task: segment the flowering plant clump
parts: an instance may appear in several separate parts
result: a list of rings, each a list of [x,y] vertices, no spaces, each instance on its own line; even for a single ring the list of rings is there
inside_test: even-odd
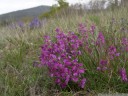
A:
[[[55,42],[52,42],[49,36],[45,36],[45,41],[43,45],[42,46],[42,50],[40,58],[41,62],[40,66],[44,65],[48,68],[50,76],[54,78],[56,84],[60,85],[63,89],[64,88],[70,83],[68,82],[73,82],[77,84],[82,88],[84,88],[86,81],[86,79],[82,77],[82,74],[85,73],[85,69],[83,68],[83,64],[81,63],[79,63],[78,56],[82,55],[81,54],[80,48],[82,47],[82,41],[78,38],[79,37],[72,32],[68,32],[70,33],[66,34],[59,29],[56,29],[57,34],[55,38],[56,39]]]
[[[101,82],[101,86],[105,84],[103,83],[106,83],[101,81],[105,80],[111,84],[114,82],[114,83],[113,87],[116,84],[114,80],[118,80],[118,79],[115,75],[115,73],[118,73],[118,68],[120,68],[119,73],[118,77],[121,77],[122,81],[127,82],[128,78],[126,74],[127,69],[127,54],[124,55],[120,49],[123,49],[124,53],[126,51],[127,53],[128,43],[128,39],[123,34],[118,38],[112,39],[114,40],[112,43],[111,38],[113,36],[117,36],[113,34],[115,33],[110,33],[110,37],[105,35],[104,30],[100,31],[96,31],[99,29],[94,25],[87,26],[83,23],[82,23],[78,25],[78,30],[77,28],[78,33],[71,32],[65,33],[58,28],[56,30],[56,35],[51,38],[50,36],[45,36],[44,39],[44,43],[41,48],[41,53],[40,58],[41,64],[39,64],[39,67],[46,66],[48,70],[49,75],[55,82],[55,83],[63,88],[65,88],[74,86],[74,84],[80,87],[80,88],[84,88],[86,83],[87,87],[88,86],[92,86],[90,87],[93,88],[95,82]],[[122,66],[123,63],[124,68],[121,68],[118,66]],[[97,77],[100,75],[104,77],[101,78]],[[84,77],[88,77],[88,83],[85,82],[87,82],[86,78]],[[119,39],[122,38],[121,40]]]

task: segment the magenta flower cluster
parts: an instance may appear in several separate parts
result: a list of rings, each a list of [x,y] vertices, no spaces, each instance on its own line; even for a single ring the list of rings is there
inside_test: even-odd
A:
[[[81,54],[80,48],[82,47],[82,41],[78,38],[79,37],[72,32],[69,32],[66,34],[59,29],[56,29],[56,37],[53,43],[49,36],[45,36],[45,41],[43,45],[42,46],[42,50],[40,58],[41,62],[41,65],[39,66],[47,66],[50,76],[54,78],[56,84],[64,88],[71,82],[73,82],[77,84],[82,88],[84,88],[86,82],[86,78],[84,78],[83,79],[82,74],[85,73],[85,69],[83,68],[83,64],[79,62],[78,58]]]
[[[116,47],[112,45],[112,47],[111,45],[108,49],[108,54],[111,60],[118,56],[120,56],[120,53],[118,53]]]
[[[82,35],[86,34],[84,33],[87,32],[87,29],[85,25],[81,23],[82,24],[79,24],[78,30],[81,34],[82,32]]]
[[[122,55],[117,46],[113,44],[109,45],[109,42],[108,44],[105,42],[108,42],[106,38],[105,40],[105,35],[101,32],[98,33],[98,37],[96,34],[96,27],[95,25],[91,25],[91,26],[88,30],[88,27],[84,24],[80,23],[78,27],[78,35],[73,32],[70,32],[66,33],[62,31],[58,28],[56,30],[56,34],[54,37],[50,38],[50,36],[45,36],[44,39],[44,43],[41,48],[42,49],[41,52],[40,58],[41,64],[39,64],[39,67],[45,66],[48,68],[49,76],[53,78],[55,82],[55,83],[63,88],[67,87],[67,85],[73,84],[77,84],[79,87],[84,88],[86,83],[86,79],[84,75],[85,73],[85,69],[82,62],[80,60],[84,59],[83,58],[82,52],[86,51],[85,53],[89,55],[90,57],[95,58],[95,57],[92,53],[96,54],[95,53],[95,48],[92,47],[95,46],[99,46],[97,47],[96,47],[99,53],[97,54],[102,58],[97,59],[101,61],[98,61],[97,70],[103,72],[103,73],[107,71],[107,70],[111,70],[113,66],[109,66],[110,64],[112,65],[113,64],[112,61],[117,59],[115,58],[119,56],[121,57]],[[128,81],[128,77],[127,77],[125,68],[121,68],[119,71],[121,77],[123,81]],[[127,52],[128,46],[128,38],[124,38],[126,37],[122,38],[121,43],[122,47],[126,49]],[[101,50],[102,52],[99,51]],[[103,57],[100,56],[105,56]]]
[[[107,60],[100,60],[99,67],[98,65],[97,70],[102,71],[103,71],[107,70],[107,66],[108,62]]]
[[[121,41],[124,48],[127,53],[128,51],[128,38],[125,37],[121,39],[123,40]]]
[[[91,34],[94,35],[96,27],[94,26],[96,25],[92,25],[90,29]]]
[[[101,33],[103,32],[99,32],[96,43],[96,45],[101,46],[105,43],[105,38],[103,34]]]
[[[121,77],[124,82],[128,82],[128,78],[126,73],[126,69],[125,68],[121,68],[119,71]]]

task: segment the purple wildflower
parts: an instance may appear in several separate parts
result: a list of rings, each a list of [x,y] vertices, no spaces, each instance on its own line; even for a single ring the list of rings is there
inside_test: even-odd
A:
[[[103,71],[107,70],[107,66],[108,62],[107,60],[100,60],[99,65],[97,68],[97,70],[102,71]]]
[[[116,57],[120,56],[120,53],[116,53],[115,56],[118,56]]]
[[[82,88],[84,88],[86,82],[86,78],[84,78],[80,81],[79,86]]]
[[[124,82],[128,82],[128,80],[125,68],[121,68],[119,71],[119,73],[121,77]]]
[[[124,38],[126,37],[122,38],[122,44],[126,46],[128,46],[128,38]]]
[[[30,25],[30,29],[37,28],[41,26],[41,23],[38,18],[35,18],[30,22],[29,27]]]
[[[109,47],[108,52],[110,59],[114,59],[115,56],[119,56],[120,54],[121,53],[117,53],[116,47],[112,45],[112,46]]]
[[[18,24],[19,27],[22,28],[24,27],[24,23],[21,21],[19,21]]]
[[[114,46],[110,46],[109,49],[109,54],[113,55],[114,54],[116,53],[116,47]]]
[[[124,38],[126,37],[122,38],[122,42],[123,48],[127,53],[128,51],[128,38]]]
[[[100,65],[105,65],[109,62],[107,60],[100,60]]]
[[[105,43],[105,39],[103,34],[101,33],[103,32],[99,32],[98,39],[97,37],[96,45],[103,45]]]
[[[95,25],[92,25],[90,29],[91,34],[95,35],[94,34],[94,32],[96,28]]]
[[[79,26],[78,31],[83,34],[88,31],[87,30],[87,29],[85,25],[81,23],[80,25],[79,23]]]

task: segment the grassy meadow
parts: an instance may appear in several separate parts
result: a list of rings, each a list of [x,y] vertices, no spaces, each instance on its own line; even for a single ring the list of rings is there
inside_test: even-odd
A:
[[[125,68],[126,73],[128,79],[128,50],[122,49],[123,46],[127,47],[128,45],[122,45],[121,41],[124,37],[128,39],[128,12],[127,7],[123,7],[118,9],[112,10],[108,10],[92,13],[94,12],[86,12],[81,15],[76,12],[76,13],[65,16],[62,15],[54,18],[47,19],[45,23],[41,24],[41,27],[29,29],[27,22],[22,28],[17,25],[19,24],[14,24],[15,28],[8,26],[0,27],[0,96],[91,96],[95,95],[99,93],[128,93],[128,80],[122,79],[120,75],[118,70],[121,68]],[[70,31],[76,33],[81,39],[79,29],[79,24],[87,25],[86,26],[88,34],[88,40],[89,38],[88,46],[91,52],[83,47],[81,50],[81,56],[79,56],[79,62],[83,64],[83,68],[87,70],[85,72],[82,76],[86,78],[86,83],[84,88],[80,88],[76,85],[74,83],[65,88],[61,88],[60,86],[56,85],[52,77],[50,77],[48,71],[47,67],[38,67],[34,66],[41,63],[39,58],[41,54],[41,47],[44,42],[43,36],[48,35],[54,40],[56,35],[55,28],[60,28],[66,35]],[[92,42],[95,42],[99,32],[101,32],[104,36],[105,42],[106,43],[99,47]],[[115,46],[117,51],[120,55],[115,57],[111,60],[108,55],[108,50],[110,46]],[[101,59],[105,59],[109,62],[105,65],[108,69],[100,71],[97,68]],[[89,30],[90,30],[91,26],[95,26],[94,35],[91,34]],[[84,42],[86,41],[81,41]]]

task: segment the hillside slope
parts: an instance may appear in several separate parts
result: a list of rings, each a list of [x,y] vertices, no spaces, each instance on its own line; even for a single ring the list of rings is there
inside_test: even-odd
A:
[[[16,11],[12,12],[6,14],[0,15],[0,21],[8,20],[12,19],[10,20],[18,20],[22,18],[27,17],[31,18],[32,17],[36,17],[43,13],[48,12],[50,10],[50,6],[40,6],[32,8]]]

